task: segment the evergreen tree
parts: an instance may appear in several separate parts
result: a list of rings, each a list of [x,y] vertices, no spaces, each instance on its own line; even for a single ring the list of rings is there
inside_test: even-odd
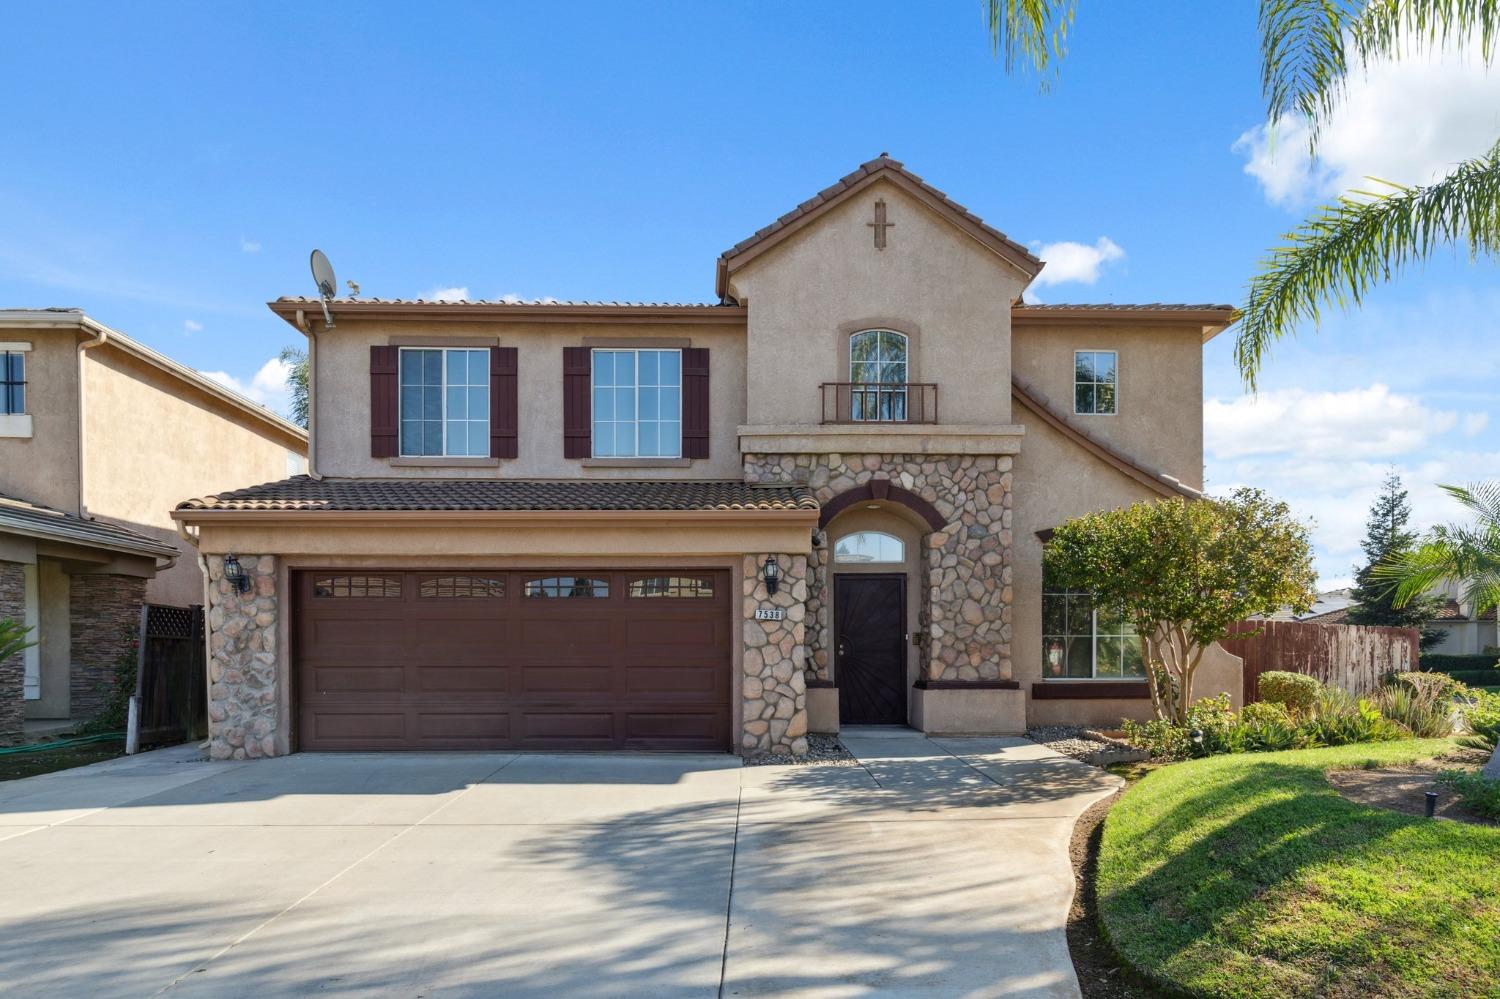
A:
[[[1408,495],[1398,474],[1392,470],[1383,481],[1381,491],[1372,506],[1366,524],[1366,533],[1361,545],[1365,558],[1365,566],[1356,568],[1356,583],[1352,593],[1354,601],[1346,618],[1346,623],[1420,629],[1422,634],[1421,645],[1424,650],[1442,638],[1441,632],[1423,627],[1435,615],[1444,602],[1442,597],[1422,597],[1402,606],[1396,606],[1395,587],[1391,581],[1375,575],[1376,567],[1413,552],[1418,535],[1408,527],[1411,511]]]

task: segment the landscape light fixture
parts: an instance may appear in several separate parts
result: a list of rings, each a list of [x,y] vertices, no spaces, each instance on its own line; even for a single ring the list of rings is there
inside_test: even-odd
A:
[[[225,554],[223,564],[223,576],[238,593],[246,593],[251,587],[250,581],[238,559],[234,554]]]
[[[780,570],[775,555],[768,555],[765,560],[763,568],[763,577],[768,595],[774,595],[778,592],[780,576]]]

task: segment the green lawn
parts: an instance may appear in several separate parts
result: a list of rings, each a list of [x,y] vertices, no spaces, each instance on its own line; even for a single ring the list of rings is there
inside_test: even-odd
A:
[[[1353,804],[1337,794],[1323,777],[1325,770],[1414,761],[1442,754],[1449,744],[1443,740],[1415,740],[1314,750],[1223,756],[1168,766],[1152,772],[1124,795],[1106,819],[1098,872],[1099,911],[1105,932],[1124,959],[1165,987],[1195,995],[1234,997],[1500,996],[1500,829],[1424,819]]]

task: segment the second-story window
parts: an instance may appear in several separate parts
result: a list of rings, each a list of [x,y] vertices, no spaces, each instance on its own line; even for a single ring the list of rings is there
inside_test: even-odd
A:
[[[1113,351],[1075,351],[1075,413],[1082,415],[1108,415],[1116,413],[1117,399],[1117,353]]]
[[[908,338],[903,334],[888,330],[868,330],[853,334],[850,339],[851,419],[855,421],[901,422],[907,420]]]
[[[489,349],[429,348],[403,348],[400,353],[400,452],[402,456],[445,456],[484,457],[490,453],[489,426]]]
[[[18,351],[0,352],[0,414],[24,414],[26,404],[25,353]]]
[[[643,457],[678,458],[682,454],[681,351],[674,349],[596,349],[592,351],[592,452],[595,457]]]

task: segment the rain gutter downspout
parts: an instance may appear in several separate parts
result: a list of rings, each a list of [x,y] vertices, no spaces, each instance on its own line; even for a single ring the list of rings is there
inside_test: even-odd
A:
[[[107,343],[109,330],[84,316],[80,322],[80,328],[93,334],[92,339],[78,343],[77,389],[79,396],[78,411],[77,452],[78,508],[80,518],[91,519],[86,504],[87,459],[86,442],[86,406],[87,392],[85,388],[85,352]]]

